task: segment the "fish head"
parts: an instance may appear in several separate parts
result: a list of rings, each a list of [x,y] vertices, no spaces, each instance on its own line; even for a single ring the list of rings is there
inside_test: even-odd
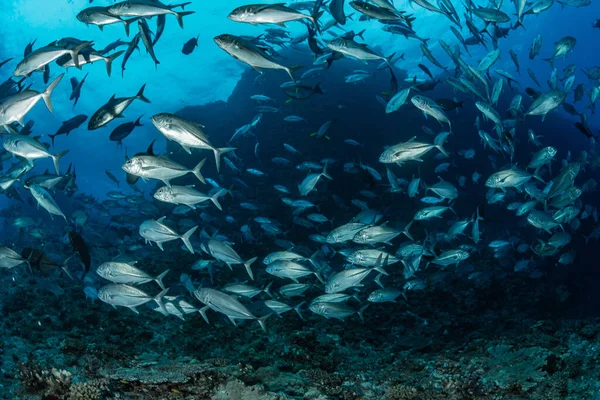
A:
[[[428,104],[424,97],[419,95],[416,95],[411,98],[411,102],[418,108],[420,109],[424,108],[428,106]]]
[[[206,288],[200,288],[195,291],[194,290],[194,295],[198,300],[204,304],[208,304],[210,301],[210,290]]]
[[[221,48],[226,51],[232,47],[235,46],[236,42],[237,42],[235,36],[230,34],[223,34],[217,36],[213,39],[216,44]]]
[[[110,267],[109,269],[110,264],[108,263],[103,263],[96,269],[96,273],[100,276],[106,279],[108,279],[110,276]]]
[[[255,13],[254,6],[250,5],[245,5],[247,6],[242,6],[235,9],[228,15],[228,19],[229,19],[236,22],[244,22],[248,20],[251,16],[255,15]]]
[[[174,194],[172,188],[170,188],[166,186],[160,188],[155,192],[153,197],[158,200],[160,201],[167,202],[172,202],[174,198]]]
[[[167,128],[172,124],[173,120],[173,119],[170,114],[164,113],[160,113],[150,117],[151,121],[156,128],[160,130],[161,129]]]
[[[10,135],[5,138],[3,142],[3,146],[5,150],[9,152],[13,152],[17,148],[18,138],[14,135]]]
[[[91,18],[91,13],[88,9],[84,9],[76,15],[76,18],[81,22],[86,23],[90,22]]]
[[[492,188],[499,187],[499,186],[501,182],[501,177],[497,174],[493,174],[487,179],[485,185]]]
[[[128,173],[134,175],[136,175],[140,173],[142,168],[142,162],[139,158],[133,157],[125,162],[122,167],[123,170]]]
[[[323,314],[325,310],[326,306],[326,304],[322,302],[313,302],[308,306],[309,310],[317,314]]]
[[[98,298],[101,300],[110,304],[110,300],[111,301],[113,296],[111,295],[109,290],[106,290],[106,287],[103,287],[98,290]]]

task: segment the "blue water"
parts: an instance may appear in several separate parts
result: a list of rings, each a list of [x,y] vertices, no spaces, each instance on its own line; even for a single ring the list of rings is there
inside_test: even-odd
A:
[[[398,0],[394,6],[416,17],[413,27],[446,71],[434,66],[421,54],[420,41],[384,32],[376,19],[359,21],[360,14],[347,3],[344,11],[354,19],[317,35],[320,47],[344,32],[366,30],[363,42],[380,55],[405,54],[390,70],[379,61],[335,60],[330,68],[298,83],[312,87],[319,83],[324,93],[293,101],[280,87],[290,79],[283,70],[256,71],[221,50],[212,39],[223,33],[255,37],[276,26],[238,23],[226,18],[243,0],[191,2],[181,30],[173,15],[166,15],[166,29],[153,49],[160,63],[155,66],[141,41],[122,72],[122,56],[115,60],[110,78],[102,61],[76,69],[50,63],[50,81],[64,72],[65,76],[52,95],[52,113],[39,101],[23,120],[35,122],[29,135],[54,154],[69,150],[59,162],[62,182],[48,191],[66,218],[41,208],[24,181],[54,170],[51,158],[34,159],[35,167],[0,195],[1,247],[10,248],[25,257],[15,267],[0,254],[0,334],[3,338],[0,398],[75,399],[76,384],[95,386],[89,398],[235,398],[233,383],[249,390],[260,384],[268,393],[259,398],[308,398],[309,387],[328,399],[500,398],[598,399],[596,355],[599,340],[597,251],[599,198],[595,189],[600,161],[596,142],[574,127],[584,116],[593,135],[600,133],[600,119],[590,103],[590,92],[600,86],[582,71],[600,65],[598,50],[600,7],[596,0],[584,7],[554,5],[539,15],[527,15],[522,25],[497,42],[502,56],[484,77],[491,88],[499,77],[495,69],[507,70],[518,81],[510,87],[506,81],[495,109],[502,120],[514,119],[507,113],[515,94],[523,97],[514,132],[508,126],[499,136],[475,105],[479,98],[453,89],[447,81],[461,75],[437,40],[459,47],[463,61],[474,67],[494,47],[485,32],[487,48],[469,45],[470,57],[451,32],[448,18]],[[119,39],[129,42],[139,29],[134,22],[128,38],[121,23],[100,28],[80,22],[76,15],[89,6],[111,6],[113,1],[5,1],[0,16],[0,61],[14,58],[0,69],[0,80],[11,78],[27,44],[35,40],[34,50],[67,36],[91,42],[97,50]],[[579,211],[574,219],[544,230],[507,208],[531,200],[523,186],[494,190],[506,199],[490,203],[486,179],[498,171],[516,168],[533,174],[528,165],[538,148],[527,138],[530,129],[558,153],[528,181],[546,194],[564,166],[576,164],[581,170],[568,188],[585,189],[577,198],[555,207],[551,196],[535,201],[535,210],[549,216],[568,206]],[[378,162],[385,148],[414,138],[428,144],[449,126],[427,117],[408,100],[398,111],[387,115],[381,100],[390,98],[392,71],[400,90],[428,77],[417,65],[425,64],[439,83],[433,90],[414,94],[463,102],[463,107],[446,113],[453,127],[443,146],[450,158],[433,149],[419,160],[396,165]],[[154,142],[154,153],[190,169],[206,156],[202,174],[209,182],[203,185],[192,174],[172,180],[174,185],[189,185],[210,197],[221,190],[219,211],[209,200],[194,210],[157,200],[153,195],[164,183],[151,177],[128,186],[123,165]],[[552,63],[561,79],[566,66],[576,64],[574,85],[564,102],[573,104],[573,88],[582,83],[586,91],[574,117],[560,106],[546,116],[524,115],[533,102],[525,88],[548,92],[553,66],[542,59],[552,57],[555,43],[567,35],[577,39],[574,49]],[[314,301],[341,270],[365,267],[349,261],[350,252],[364,250],[383,251],[384,274],[365,270],[368,277],[344,290],[347,315],[329,317],[313,310]],[[95,272],[101,264],[115,260],[128,261],[152,277],[136,286],[149,299],[134,312],[97,296],[110,282]],[[149,118],[167,112],[198,124],[214,147],[236,147],[217,172],[212,151],[192,149],[190,154],[161,134]],[[96,130],[88,130],[88,121],[68,134],[49,139],[64,122],[81,113],[89,117],[112,97],[133,97],[144,84],[148,103],[136,99],[119,118]],[[363,229],[374,226],[399,230],[393,239],[369,244],[326,242],[332,230],[358,218],[362,206],[380,217],[364,222]],[[299,261],[307,273],[297,280],[312,285],[302,297],[286,297],[279,289],[295,281],[267,270],[263,257],[283,249],[316,259]],[[228,284],[246,284],[262,290],[272,282],[269,293],[236,297],[251,315],[231,319],[202,300],[197,291],[207,288],[227,293]],[[440,202],[449,208],[440,217],[420,222],[415,213],[429,205],[419,199],[434,193],[427,189],[443,179],[457,189],[457,197]],[[152,279],[169,268],[164,283],[173,301],[186,300],[194,310],[183,319],[154,312],[159,287]],[[316,59],[305,43],[273,47],[281,64],[304,66],[293,74],[299,80]],[[385,265],[409,239],[400,233],[409,222],[413,241],[425,247],[415,276],[406,275],[408,259]],[[162,251],[143,237],[140,225],[164,216],[174,235]],[[239,260],[224,263],[209,247],[214,240],[232,247],[243,263],[256,256],[251,278]],[[319,173],[326,164],[331,180],[321,176],[310,194],[301,197],[297,188],[310,173]],[[268,300],[282,301],[293,308],[279,317],[268,317],[264,333],[254,319],[273,313]],[[119,144],[108,139],[115,128],[140,117],[141,124]],[[399,290],[391,302],[377,303],[367,298],[382,287]],[[178,381],[165,371],[181,371],[199,363],[207,371],[190,373],[194,380]],[[22,85],[41,92],[47,85],[41,71],[25,78]],[[272,107],[248,133],[231,141],[235,131],[257,119],[260,105]],[[542,254],[553,235],[567,231],[570,239],[550,254]],[[497,152],[482,144],[475,122],[505,148]],[[467,259],[443,266],[437,256],[460,249]],[[464,235],[449,239],[447,231],[456,220],[469,221]],[[87,75],[77,106],[71,100],[71,77],[80,81]],[[3,151],[1,177],[23,156]],[[290,21],[286,30],[292,39],[306,32],[305,24]],[[499,8],[512,19],[501,27],[515,26],[515,5],[506,1]],[[544,37],[541,52],[530,61],[528,49],[537,35]],[[53,367],[73,376],[58,386],[50,377]],[[45,268],[25,251],[34,248],[52,260]],[[178,236],[194,227],[192,255]],[[410,197],[405,187],[416,177],[422,179],[418,196]],[[183,44],[199,35],[198,45],[189,56],[182,54]],[[467,38],[464,4],[452,1],[463,23],[461,33]],[[388,169],[404,182],[396,193],[391,190]],[[365,79],[357,83],[344,82],[356,70],[366,70]],[[301,198],[315,204],[307,209],[287,204]],[[473,238],[476,212],[480,214],[480,242]],[[394,395],[400,384],[415,390],[413,394]],[[326,139],[313,135],[330,120]],[[509,55],[510,49],[519,56],[520,75]],[[310,222],[309,213],[327,217],[325,223]],[[284,121],[291,114],[305,119],[297,124]],[[274,157],[287,158],[290,166],[275,165]],[[151,30],[156,31],[156,16],[146,18]],[[529,67],[538,78],[541,88],[526,74]],[[319,163],[319,168],[301,169],[304,162]],[[472,160],[460,154],[470,148],[476,152]],[[254,95],[268,96],[272,101],[257,103]],[[17,226],[23,218],[32,218],[32,226]],[[198,310],[207,305],[207,326]],[[278,192],[273,185],[284,185],[290,193]],[[197,266],[202,259],[210,264],[209,270]],[[272,220],[272,233],[260,218]],[[78,245],[70,235],[80,236],[85,245]],[[283,144],[294,146],[298,153],[286,151]],[[326,10],[319,23],[332,19]],[[163,377],[155,383],[145,373]],[[107,175],[108,170],[119,182],[118,187]],[[204,384],[210,373],[215,384]],[[522,270],[514,266],[529,259]],[[478,29],[485,25],[474,16]]]

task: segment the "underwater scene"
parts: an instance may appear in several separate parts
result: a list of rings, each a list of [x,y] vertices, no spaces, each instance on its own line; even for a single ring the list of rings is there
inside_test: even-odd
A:
[[[0,399],[49,400],[151,399],[280,400],[600,399],[599,181],[600,5],[596,0],[322,0],[250,3],[246,0],[195,0],[170,3],[156,0],[1,0],[0,23]]]

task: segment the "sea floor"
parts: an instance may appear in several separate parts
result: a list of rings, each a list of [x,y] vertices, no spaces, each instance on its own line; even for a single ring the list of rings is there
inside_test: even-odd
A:
[[[23,285],[2,288],[3,307],[1,353],[0,399],[9,399],[382,399],[395,400],[448,399],[600,399],[600,320],[572,320],[564,317],[569,301],[567,295],[557,295],[564,287],[555,288],[545,281],[529,282],[513,278],[476,283],[459,281],[426,291],[409,293],[408,301],[402,299],[394,304],[373,304],[365,312],[365,323],[355,315],[343,321],[327,320],[306,311],[302,320],[293,311],[268,320],[266,335],[253,320],[235,326],[209,312],[210,326],[197,314],[182,320],[165,316],[141,306],[139,316],[126,309],[114,309],[99,301],[84,301],[78,282],[58,296],[43,290],[29,290]]]

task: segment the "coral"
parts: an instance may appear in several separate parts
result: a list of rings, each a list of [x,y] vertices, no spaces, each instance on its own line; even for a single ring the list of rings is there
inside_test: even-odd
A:
[[[531,347],[513,351],[512,346],[506,345],[496,345],[488,348],[488,352],[492,358],[487,361],[488,370],[485,374],[486,380],[490,381],[502,389],[508,389],[512,387],[517,387],[524,391],[528,391],[535,387],[538,383],[545,379],[547,375],[542,369],[546,364],[546,360],[549,355],[548,350],[538,347]]]
[[[53,396],[62,396],[68,391],[72,377],[70,372],[53,368],[50,370],[44,370],[39,365],[32,362],[20,365],[19,377],[23,385],[29,392],[36,393],[43,393],[46,397]]]
[[[216,392],[211,398],[211,400],[285,400],[282,396],[272,393],[265,392],[264,389],[259,386],[247,386],[239,380],[235,379],[227,382],[226,384],[219,387]]]
[[[78,339],[71,338],[67,338],[63,340],[60,346],[63,352],[78,356],[82,355],[86,351],[86,346],[84,342]]]
[[[212,358],[204,360],[204,362],[212,365],[216,367],[224,367],[229,365],[230,364],[229,360],[228,360],[224,358]]]
[[[395,384],[390,386],[387,390],[385,394],[385,400],[419,400],[418,394],[418,390],[412,387],[406,386],[402,384]]]
[[[104,393],[108,392],[108,389],[106,385],[106,381],[102,380],[93,380],[86,382],[78,382],[74,383],[70,386],[69,391],[66,397],[69,400],[100,400]]]
[[[206,364],[170,362],[162,364],[138,366],[130,368],[119,368],[104,372],[105,377],[116,380],[122,380],[128,382],[139,382],[144,384],[155,385],[168,383],[177,384],[182,384],[191,382],[196,375],[206,370],[208,367]]]

